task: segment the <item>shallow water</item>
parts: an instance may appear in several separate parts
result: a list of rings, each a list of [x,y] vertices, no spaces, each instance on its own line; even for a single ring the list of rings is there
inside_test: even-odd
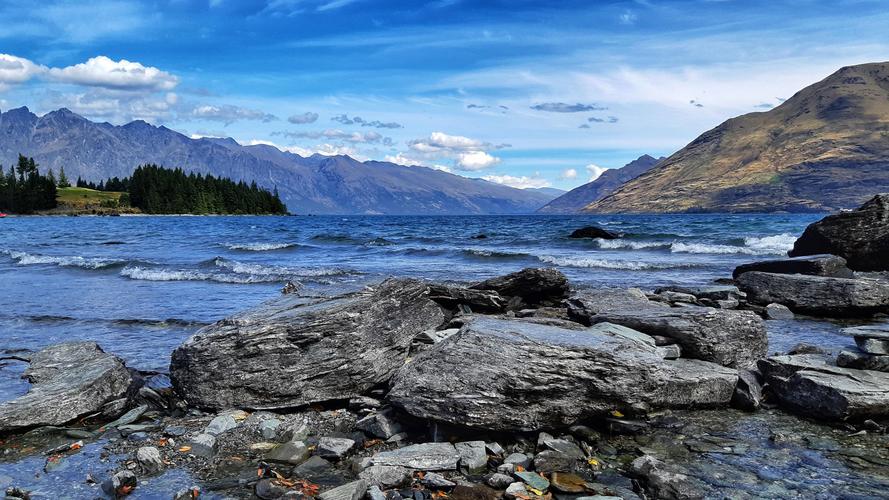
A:
[[[4,218],[0,225],[0,351],[19,352],[70,339],[94,339],[108,351],[122,356],[130,366],[147,370],[167,370],[170,352],[201,326],[277,296],[283,283],[290,279],[301,283],[308,294],[335,294],[391,275],[412,276],[441,281],[472,282],[531,266],[556,266],[578,287],[634,286],[649,290],[667,284],[705,284],[729,276],[737,264],[783,255],[806,226],[820,215],[732,215],[616,216],[336,217],[66,217]],[[715,460],[742,478],[777,465],[763,433],[774,424],[790,428],[792,432],[811,432],[811,425],[792,417],[765,414],[733,416],[731,433],[741,439],[751,432],[751,451],[739,457],[686,458],[693,466]],[[769,321],[770,352],[783,352],[799,342],[809,342],[836,351],[850,343],[839,331],[846,323],[803,318],[792,321]],[[42,456],[0,464],[0,481],[13,480],[22,486],[72,484],[85,493],[83,479],[95,458],[89,446],[65,468],[35,479],[33,471],[42,469]],[[809,452],[802,448],[788,452],[792,466],[778,470],[786,479],[774,497],[782,497],[796,480],[806,484],[800,491],[813,491],[803,463]],[[24,363],[0,360],[0,401],[16,397],[28,389],[20,377]],[[819,456],[822,480],[840,483],[864,481],[869,492],[872,486],[835,456]],[[571,230],[593,223],[625,235],[621,240],[569,240]],[[190,477],[176,473],[137,489],[140,495],[164,494],[188,485]],[[727,479],[726,490],[740,487]]]

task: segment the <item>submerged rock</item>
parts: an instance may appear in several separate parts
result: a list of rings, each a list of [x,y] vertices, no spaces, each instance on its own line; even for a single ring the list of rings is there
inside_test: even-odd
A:
[[[763,305],[774,303],[782,304],[794,311],[817,316],[838,317],[868,316],[878,312],[889,310],[889,284],[869,279],[838,278],[795,274],[791,275],[753,271],[742,274],[737,280],[740,288],[748,293],[748,300],[753,303]]]
[[[596,226],[587,226],[573,231],[569,236],[569,238],[577,239],[586,238],[597,238],[610,240],[620,238],[619,234],[606,230]]]
[[[654,345],[619,333],[612,325],[601,325],[585,330],[568,329],[518,320],[478,317],[464,326],[458,334],[418,355],[402,368],[393,380],[390,401],[414,416],[492,430],[518,430],[527,431],[568,426],[583,418],[606,415],[613,410],[636,412],[660,408],[674,408],[727,405],[730,400],[738,377],[737,372],[712,363],[690,360],[664,361]]]
[[[100,411],[105,404],[124,396],[133,379],[122,361],[115,356],[105,353],[95,342],[70,342],[47,347],[35,353],[30,360],[30,365],[22,376],[28,379],[31,385],[27,394],[13,400],[0,403],[0,432],[7,432],[37,426],[62,425],[85,415]]]
[[[705,497],[706,493],[703,483],[699,480],[680,472],[671,470],[670,466],[652,456],[645,455],[634,460],[631,464],[631,473],[643,482],[647,491],[655,498],[669,500],[675,500],[700,499]]]
[[[203,329],[174,351],[171,366],[171,378],[178,391],[193,405],[206,408],[229,408],[276,409],[332,400],[353,398],[386,381],[404,363],[412,340],[421,332],[438,326],[445,320],[441,308],[428,298],[427,284],[416,280],[389,279],[369,290],[303,305],[298,297],[286,296]]]
[[[846,260],[840,256],[824,254],[754,262],[737,266],[733,272],[733,277],[737,278],[743,273],[755,271],[783,274],[800,274],[833,277],[850,278],[854,277],[853,273],[847,266]]]
[[[854,211],[845,212],[829,216],[808,226],[789,253],[791,257],[818,254],[832,254],[842,256],[847,260],[849,268],[859,271],[889,271],[889,198],[889,194],[884,193],[876,196]]]
[[[537,268],[527,268],[518,272],[487,280],[471,286],[472,290],[487,290],[494,291],[504,297],[519,297],[525,306],[557,306],[569,295],[569,287],[567,279],[561,272],[555,269]]]

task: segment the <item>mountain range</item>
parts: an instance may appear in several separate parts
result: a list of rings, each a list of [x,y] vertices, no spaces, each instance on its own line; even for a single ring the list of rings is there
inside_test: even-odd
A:
[[[498,214],[531,213],[559,195],[559,191],[518,189],[478,179],[472,179],[420,166],[408,166],[376,161],[361,162],[347,156],[301,156],[267,145],[242,145],[229,138],[191,138],[164,126],[154,126],[143,121],[135,121],[121,126],[93,122],[64,108],[39,116],[23,107],[0,113],[0,163],[7,166],[15,163],[19,154],[34,157],[42,170],[64,168],[69,179],[81,178],[97,182],[110,177],[128,177],[139,164],[150,163],[238,180],[255,181],[262,187],[278,189],[282,199],[292,213],[333,214]]]
[[[620,168],[606,170],[596,179],[563,194],[538,210],[539,213],[554,214],[563,214],[576,213],[591,203],[599,200],[610,194],[627,182],[648,171],[665,158],[658,159],[646,154]]]
[[[706,132],[647,172],[631,180],[604,198],[592,201],[583,210],[590,212],[716,212],[831,211],[859,206],[876,193],[889,191],[889,63],[871,63],[842,68],[823,80],[807,87],[770,111],[751,113],[733,118]]]

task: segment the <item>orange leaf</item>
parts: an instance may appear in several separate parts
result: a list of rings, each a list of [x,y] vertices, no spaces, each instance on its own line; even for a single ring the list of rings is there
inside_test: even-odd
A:
[[[83,445],[78,442],[74,443],[70,446],[71,451],[72,450],[77,450],[81,448],[82,448]]]
[[[515,467],[515,471],[517,472],[521,472],[525,471],[525,469],[524,467],[520,465],[516,465]]]
[[[186,453],[192,450],[191,446],[183,446],[178,449],[179,452]]]

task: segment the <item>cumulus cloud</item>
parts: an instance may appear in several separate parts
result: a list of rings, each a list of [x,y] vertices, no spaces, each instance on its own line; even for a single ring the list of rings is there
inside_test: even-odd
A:
[[[567,180],[571,180],[576,179],[578,174],[576,169],[570,168],[562,171],[560,175],[560,179]]]
[[[191,118],[222,122],[227,126],[239,120],[250,120],[259,121],[266,123],[273,121],[278,120],[276,116],[257,110],[231,105],[200,105],[193,108],[191,112]]]
[[[337,115],[331,118],[332,121],[338,122],[344,125],[348,125],[357,124],[363,127],[369,127],[389,129],[393,129],[404,128],[401,124],[394,122],[382,122],[378,120],[368,121],[358,116],[350,118],[347,114],[340,114],[342,115]]]
[[[102,120],[118,123],[122,123],[137,120],[143,120],[155,123],[173,120],[181,107],[178,95],[172,92],[160,94],[152,93],[145,95],[138,93],[124,92],[100,88],[96,88],[83,92],[67,93],[47,92],[41,104],[43,108],[67,108],[76,113],[94,120]]]
[[[608,169],[594,164],[588,164],[585,168],[590,175],[589,182],[596,180],[598,178]]]
[[[496,145],[464,136],[452,135],[441,132],[433,132],[426,138],[409,141],[408,145],[411,150],[425,158],[443,158],[454,159],[454,169],[469,171],[476,171],[488,168],[495,165],[502,160],[488,153],[488,151],[510,147],[509,143]]]
[[[147,67],[137,62],[133,62],[123,59],[115,61],[105,56],[97,56],[79,64],[62,68],[50,68],[49,73],[50,77],[60,82],[88,86],[125,90],[169,91],[176,87],[179,81],[177,77],[169,73],[154,67]]]
[[[304,112],[306,113],[292,115],[288,118],[288,122],[295,124],[308,124],[316,122],[319,117],[318,113],[310,112]]]
[[[500,163],[500,159],[483,151],[472,151],[474,152],[460,153],[458,156],[455,164],[456,168],[466,171],[477,171],[486,169]]]
[[[591,104],[577,103],[573,104],[561,102],[546,102],[531,106],[531,109],[539,111],[562,113],[572,113],[607,110],[609,108]]]
[[[0,54],[0,88],[10,85],[23,83],[44,72],[46,68],[42,66],[38,65],[27,59],[7,54]]]
[[[444,165],[436,164],[430,164],[424,161],[406,156],[403,152],[400,152],[395,155],[387,155],[384,157],[384,161],[404,166],[420,166],[450,173],[452,169]]]
[[[552,186],[550,182],[536,175],[534,177],[522,176],[498,175],[488,175],[481,178],[484,180],[520,189],[537,188],[547,187]]]

